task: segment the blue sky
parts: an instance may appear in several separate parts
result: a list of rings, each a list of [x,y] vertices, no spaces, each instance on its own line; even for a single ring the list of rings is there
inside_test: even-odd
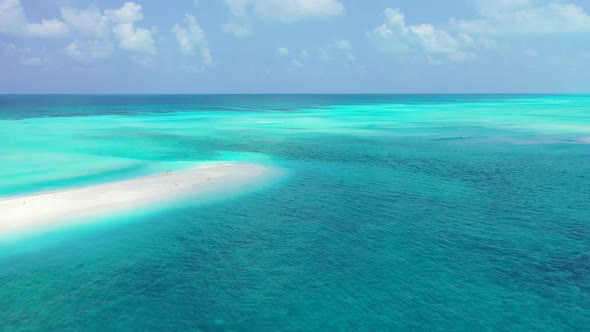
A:
[[[378,93],[527,92],[590,92],[590,0],[455,0],[443,1],[421,0],[186,0],[89,1],[84,0],[0,0],[0,92],[5,93]]]

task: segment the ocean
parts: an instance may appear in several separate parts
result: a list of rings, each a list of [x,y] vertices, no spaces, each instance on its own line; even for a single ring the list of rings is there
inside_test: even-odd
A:
[[[16,238],[0,233],[0,331],[384,331],[391,330],[452,331],[583,331],[590,324],[590,95],[0,95],[0,198],[99,184],[188,167],[202,161],[244,161],[277,166],[284,174],[257,188],[205,202],[180,201],[154,210],[137,209],[92,222],[56,229],[39,230]]]

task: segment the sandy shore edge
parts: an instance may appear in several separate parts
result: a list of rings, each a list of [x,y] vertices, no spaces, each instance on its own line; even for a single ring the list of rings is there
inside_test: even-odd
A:
[[[74,219],[99,216],[115,212],[213,191],[231,189],[262,177],[270,170],[266,167],[257,164],[214,162],[200,165],[192,169],[177,171],[169,171],[165,173],[133,179],[87,187],[78,188],[0,199],[0,234],[21,230],[54,225]]]

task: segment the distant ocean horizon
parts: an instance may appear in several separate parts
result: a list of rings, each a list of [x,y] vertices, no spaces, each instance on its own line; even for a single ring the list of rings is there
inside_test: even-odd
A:
[[[0,233],[0,331],[102,330],[303,331],[462,330],[586,330],[590,324],[590,199],[590,94],[493,94],[0,94],[0,199],[49,191],[104,184],[179,169],[207,161],[234,161],[275,166],[285,170],[285,176],[257,189],[202,204],[175,202],[154,211],[135,210],[113,215],[93,223],[40,232],[16,240]]]

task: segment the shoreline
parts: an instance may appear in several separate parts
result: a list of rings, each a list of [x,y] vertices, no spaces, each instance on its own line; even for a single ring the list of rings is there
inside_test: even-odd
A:
[[[199,165],[192,169],[173,171],[132,179],[86,187],[74,188],[0,199],[0,235],[18,231],[42,227],[58,226],[78,219],[99,217],[113,213],[158,203],[171,201],[205,193],[226,190],[234,186],[239,187],[262,177],[271,171],[268,167],[256,164],[235,162],[212,162]]]

